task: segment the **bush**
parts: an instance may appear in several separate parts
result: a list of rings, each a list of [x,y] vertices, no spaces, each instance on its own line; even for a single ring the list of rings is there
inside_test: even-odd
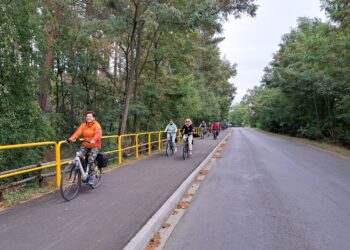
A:
[[[298,131],[298,136],[307,138],[313,140],[318,140],[323,138],[323,136],[322,131],[318,128],[312,125],[306,125],[306,127],[302,128],[301,127]]]
[[[336,131],[337,137],[340,143],[341,144],[347,147],[350,147],[350,131],[347,129],[343,127],[339,127],[335,129],[337,130]]]

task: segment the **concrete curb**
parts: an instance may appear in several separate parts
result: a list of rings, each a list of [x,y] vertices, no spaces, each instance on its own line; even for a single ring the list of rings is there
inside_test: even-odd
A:
[[[177,189],[170,197],[161,207],[146,223],[136,234],[123,249],[126,250],[145,249],[149,241],[159,230],[164,222],[169,216],[174,209],[176,205],[182,198],[182,197],[198,174],[208,163],[216,151],[221,145],[231,134],[230,131],[211,152],[186,179]]]

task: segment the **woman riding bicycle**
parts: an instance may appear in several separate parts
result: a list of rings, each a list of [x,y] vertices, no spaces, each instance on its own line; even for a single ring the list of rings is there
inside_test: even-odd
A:
[[[100,124],[96,120],[96,114],[92,111],[88,111],[86,114],[86,122],[81,124],[80,126],[74,133],[67,141],[69,143],[74,141],[82,135],[84,139],[83,143],[79,150],[80,154],[84,157],[88,153],[88,160],[87,165],[90,170],[95,167],[95,161],[98,153],[101,147],[101,143],[102,131]],[[93,185],[93,178],[88,178],[88,184]]]
[[[174,152],[177,152],[176,144],[175,140],[177,131],[177,127],[173,121],[174,120],[170,119],[169,124],[166,126],[165,131],[166,133],[167,131],[167,140],[169,141],[171,137],[171,140],[174,148]]]
[[[188,117],[185,121],[185,123],[181,130],[181,134],[183,135],[183,140],[186,140],[188,137],[189,149],[189,154],[192,155],[192,143],[193,137],[194,127],[191,120]]]

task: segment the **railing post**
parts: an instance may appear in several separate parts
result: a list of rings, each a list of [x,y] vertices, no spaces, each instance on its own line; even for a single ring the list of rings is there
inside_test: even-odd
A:
[[[138,160],[139,154],[138,138],[138,132],[135,136],[135,145],[136,143],[135,147],[136,145],[136,150],[135,154],[136,156],[136,160]]]
[[[62,142],[60,142],[57,144],[56,142],[55,146],[56,162],[56,188],[58,189],[60,187],[61,179],[61,154],[60,150]]]
[[[119,135],[118,140],[118,163],[121,164],[122,162],[122,135]]]
[[[158,151],[162,150],[161,149],[161,132],[158,132]]]
[[[151,154],[151,134],[149,131],[148,136],[148,152],[150,156]]]

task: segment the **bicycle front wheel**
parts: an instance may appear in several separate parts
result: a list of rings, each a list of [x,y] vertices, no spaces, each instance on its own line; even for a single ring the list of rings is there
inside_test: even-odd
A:
[[[185,144],[183,148],[183,160],[187,159],[185,158],[188,157],[188,146]]]
[[[81,174],[79,170],[76,166],[75,164],[68,164],[62,171],[61,178],[61,182],[60,189],[62,197],[66,200],[69,201],[75,198],[77,195],[81,186]]]
[[[171,146],[170,150],[172,155],[173,155],[175,150],[175,145],[174,147],[173,143],[171,143]]]
[[[89,183],[89,185],[92,189],[96,188],[100,185],[102,174],[102,168],[101,168],[97,166],[95,166],[95,167],[90,174],[90,178],[93,178],[93,183],[95,184],[90,185]]]
[[[170,146],[168,141],[166,144],[166,156],[169,156],[170,152]]]

